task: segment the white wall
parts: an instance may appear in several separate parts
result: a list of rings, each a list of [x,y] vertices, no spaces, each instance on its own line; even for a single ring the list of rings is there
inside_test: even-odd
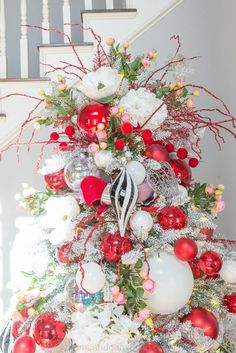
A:
[[[236,4],[234,0],[186,0],[178,8],[140,38],[132,46],[132,51],[137,53],[155,47],[160,53],[160,62],[165,60],[168,54],[173,49],[173,45],[169,41],[169,37],[173,34],[180,34],[185,55],[202,55],[202,59],[194,64],[196,72],[190,79],[195,82],[207,86],[225,99],[232,110],[236,115],[235,83],[236,79],[236,68],[235,63],[236,51],[234,21],[234,15],[236,11]],[[14,224],[14,218],[26,215],[17,209],[17,205],[13,198],[14,194],[21,191],[21,182],[27,182],[36,187],[42,187],[42,182],[35,172],[35,164],[38,154],[38,149],[34,147],[31,153],[22,150],[20,164],[17,164],[15,150],[7,152],[0,163],[0,199],[2,210],[0,214],[0,231],[3,237],[3,288],[9,280],[9,252],[17,230]],[[235,226],[236,224],[235,209],[236,190],[235,183],[236,172],[235,157],[236,144],[231,138],[220,152],[211,135],[206,135],[203,144],[203,162],[195,173],[197,179],[215,183],[222,182],[227,186],[225,196],[227,203],[227,208],[220,220],[220,230],[230,238],[236,238]],[[10,292],[4,288],[3,293],[5,308],[8,308]]]

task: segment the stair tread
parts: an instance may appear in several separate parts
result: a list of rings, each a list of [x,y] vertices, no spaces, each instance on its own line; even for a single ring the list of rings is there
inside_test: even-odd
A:
[[[0,82],[21,82],[23,81],[27,82],[44,81],[48,81],[52,80],[48,77],[39,77],[37,78],[12,78],[0,79]]]
[[[74,46],[91,46],[95,45],[91,42],[77,42],[79,43],[53,43],[45,44],[41,44],[37,46],[38,48],[45,47],[71,47],[71,44]]]
[[[132,12],[137,12],[137,9],[135,8],[131,8],[127,9],[101,9],[93,10],[95,9],[91,10],[82,10],[81,13],[82,15],[88,13],[112,13],[125,12],[123,13]]]

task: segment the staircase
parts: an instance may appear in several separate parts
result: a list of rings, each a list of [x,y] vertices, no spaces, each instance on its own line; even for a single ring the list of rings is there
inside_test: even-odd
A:
[[[82,23],[83,28],[91,28],[102,37],[103,42],[109,37],[115,37],[118,42],[126,41],[130,44],[138,39],[142,34],[159,21],[184,0],[94,0],[74,1],[65,0],[61,2],[57,1],[52,8],[53,1],[43,0],[33,4],[25,0],[21,0],[19,9],[15,8],[18,18],[17,28],[13,28],[11,12],[9,17],[9,7],[14,0],[0,0],[0,150],[16,137],[22,123],[35,105],[35,101],[23,97],[15,96],[1,100],[1,97],[18,93],[34,96],[38,96],[39,90],[47,90],[51,81],[60,73],[64,75],[60,70],[48,73],[51,69],[48,64],[57,67],[63,66],[62,61],[74,65],[79,64],[68,39],[70,36],[74,48],[86,67],[90,67],[96,47],[91,32],[78,26],[68,26],[67,23]],[[56,28],[67,35],[34,29],[25,26],[27,24],[33,24],[47,29]],[[79,79],[73,74],[76,70],[72,66],[70,70],[71,74],[66,76],[71,80],[71,86]],[[14,58],[19,65],[11,63]],[[14,16],[14,24],[17,20]],[[14,51],[11,49],[14,44]]]

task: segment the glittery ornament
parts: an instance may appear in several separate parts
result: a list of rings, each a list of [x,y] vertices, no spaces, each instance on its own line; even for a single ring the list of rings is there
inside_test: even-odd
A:
[[[199,328],[203,330],[204,330],[204,335],[213,338],[211,339],[216,339],[218,335],[219,331],[219,325],[217,320],[213,313],[203,308],[199,307],[197,308],[193,308],[191,312],[185,316],[182,320],[183,322],[190,321],[193,327]]]
[[[81,110],[81,111],[78,117],[77,122],[78,129],[85,138],[90,141],[96,141],[97,139],[96,132],[98,129],[98,125],[102,123],[105,127],[106,126],[108,122],[108,117],[109,113],[108,106],[105,105],[97,102],[92,102],[88,104]]]
[[[222,264],[222,260],[219,254],[213,251],[209,251],[202,254],[199,261],[199,266],[202,271],[207,275],[212,275],[216,274],[221,270]]]
[[[168,162],[160,162],[160,163],[159,167],[151,168],[147,168],[147,172],[146,170],[147,175],[146,180],[147,178],[147,182],[151,187],[158,195],[160,194],[167,197],[173,197],[173,196],[178,194],[178,182],[173,171],[170,166]]]
[[[70,307],[77,311],[81,310],[81,305],[86,307],[90,307],[90,308],[97,304],[102,302],[103,300],[103,293],[101,292],[96,292],[92,294],[88,294],[84,292],[77,286],[76,281],[75,279],[71,279],[67,284],[65,289]]]
[[[52,313],[47,313],[40,315],[36,320],[33,327],[33,336],[35,340],[38,345],[44,348],[52,348],[60,344],[64,338],[65,336],[66,331],[66,327],[65,323],[56,319],[54,314]]]
[[[230,313],[236,314],[236,292],[231,293],[226,295],[225,296],[223,300],[223,303],[227,308]]]
[[[91,171],[89,170],[88,163],[88,157],[85,153],[81,152],[77,157],[72,160],[65,166],[64,173],[66,183],[71,190],[75,191],[79,191],[81,182],[85,177],[91,174]]]
[[[169,206],[162,208],[158,214],[157,219],[158,217],[158,222],[163,229],[167,230],[171,229],[178,230],[185,228],[187,225],[187,216],[183,210],[181,208],[173,206]]]
[[[119,262],[121,259],[122,255],[132,250],[133,249],[133,245],[131,239],[127,236],[121,237],[119,231],[114,234],[108,233],[103,239],[101,243],[101,250],[103,251],[105,259],[110,262]]]
[[[199,264],[199,260],[197,259],[193,259],[195,260],[189,261],[190,268],[191,267],[194,278],[195,279],[197,279],[203,276],[204,274],[202,270],[200,269]]]
[[[64,174],[64,169],[62,169],[56,172],[45,175],[44,178],[47,189],[48,188],[53,191],[58,192],[59,192],[63,191],[67,189],[67,185]]]
[[[186,162],[182,160],[178,159],[171,159],[169,163],[174,172],[176,176],[180,181],[180,182],[183,186],[187,186],[190,184],[192,177],[192,175],[191,170]]]

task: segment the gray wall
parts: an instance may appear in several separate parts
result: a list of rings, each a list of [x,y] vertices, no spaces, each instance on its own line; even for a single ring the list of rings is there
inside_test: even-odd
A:
[[[187,55],[201,55],[203,59],[193,64],[196,73],[189,79],[193,82],[203,84],[211,89],[224,99],[236,115],[236,104],[235,93],[236,71],[235,61],[236,51],[234,21],[234,15],[236,11],[236,5],[235,0],[197,0],[186,0],[177,9],[141,37],[132,45],[131,50],[135,53],[139,53],[153,47],[157,48],[160,53],[160,63],[164,61],[169,52],[173,51],[174,47],[169,41],[169,37],[173,34],[180,34],[184,52]],[[14,219],[25,214],[18,210],[16,203],[13,199],[13,195],[21,190],[21,182],[27,182],[36,187],[42,187],[42,181],[35,171],[35,162],[39,153],[36,147],[29,154],[22,149],[20,165],[17,163],[14,149],[3,155],[3,160],[0,164],[0,199],[2,207],[2,214],[0,211],[0,221],[3,237],[3,281],[5,286],[9,279],[9,253],[16,231]],[[227,207],[224,213],[219,219],[219,230],[230,238],[236,238],[235,228],[236,224],[235,209],[236,190],[235,183],[236,176],[235,155],[236,145],[232,138],[228,139],[227,143],[220,152],[211,135],[207,133],[202,144],[203,152],[203,161],[194,174],[197,179],[215,183],[223,182],[226,186],[225,196],[227,203]],[[4,289],[3,293],[6,309],[9,303],[9,291]],[[208,99],[201,97],[200,102],[208,104]]]

